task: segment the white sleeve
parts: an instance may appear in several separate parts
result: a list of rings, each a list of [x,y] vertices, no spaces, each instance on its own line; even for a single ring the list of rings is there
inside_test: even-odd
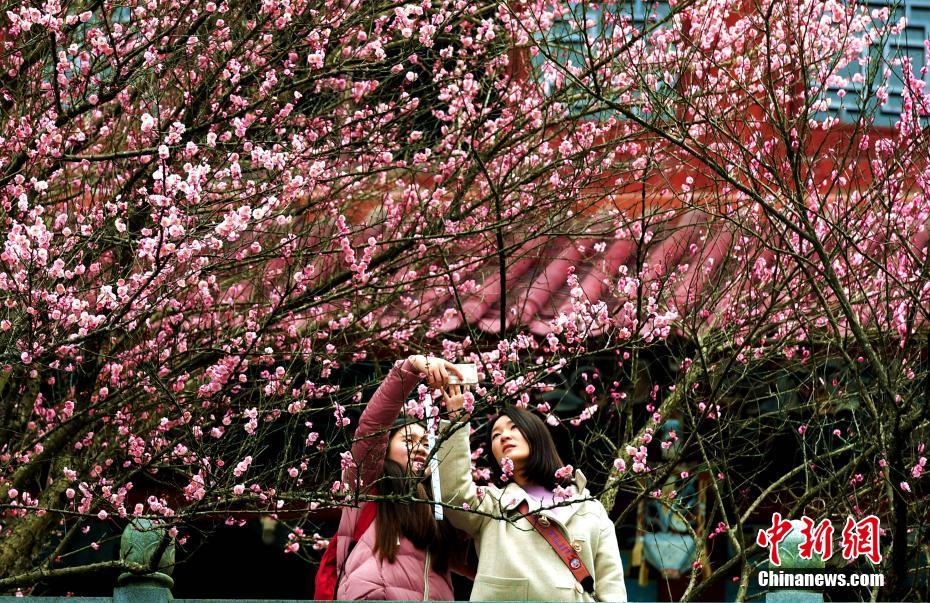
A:
[[[600,601],[627,602],[627,595],[622,564],[620,556],[615,527],[605,510],[601,506],[601,530],[597,549],[594,553],[594,566],[595,593]]]
[[[490,489],[481,489],[474,483],[471,473],[471,454],[469,440],[469,423],[452,425],[443,420],[440,431],[445,437],[437,452],[441,485],[441,501],[452,508],[445,508],[449,519],[454,526],[473,536],[478,533],[486,522],[492,519],[489,515],[500,516],[500,508],[495,497],[491,494]]]

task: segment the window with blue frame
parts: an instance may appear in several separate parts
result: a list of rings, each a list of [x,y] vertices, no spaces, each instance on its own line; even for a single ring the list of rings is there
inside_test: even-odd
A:
[[[69,41],[77,44],[83,49],[91,29],[101,27],[101,14],[92,12],[88,21],[78,23],[73,32]],[[132,13],[130,8],[125,6],[117,6],[112,8],[107,19],[111,24],[132,24]],[[112,68],[106,67],[99,70],[91,84],[84,92],[85,98],[91,94],[99,92],[101,87],[100,82],[106,82],[112,75]],[[43,74],[43,80],[51,82],[55,75],[55,62],[47,62]],[[73,71],[78,72],[84,67],[80,56],[71,56],[70,61]],[[62,104],[63,108],[69,108],[72,104],[63,98]],[[59,51],[65,48],[58,48]]]
[[[852,62],[838,72],[847,81],[841,86],[828,87],[824,95],[828,104],[827,109],[813,116],[820,120],[833,116],[844,123],[857,123],[865,114],[870,125],[890,127],[897,121],[901,111],[905,81],[902,60],[909,60],[914,74],[929,84],[928,74],[921,74],[921,69],[927,65],[925,43],[930,37],[930,0],[869,0],[865,6],[868,11],[888,9],[887,23],[896,23],[903,17],[908,24],[896,34],[887,36],[868,49],[868,60]],[[584,2],[569,2],[565,13],[554,20],[550,28],[536,41],[540,51],[533,59],[533,65],[546,94],[552,96],[557,88],[556,81],[565,78],[558,99],[566,105],[570,114],[577,116],[603,117],[596,110],[591,95],[585,93],[583,86],[591,83],[585,78],[602,49],[601,45],[610,41],[614,22],[622,15],[629,16],[634,26],[640,30],[666,17],[671,12],[667,1],[632,0],[608,5]],[[876,92],[879,87],[887,84],[888,101],[879,104]],[[584,84],[580,85],[565,72],[574,73]],[[886,82],[883,75],[886,69],[891,72]]]
[[[570,114],[597,116],[588,109],[593,99],[584,93],[583,86],[590,85],[585,78],[602,53],[604,44],[611,43],[615,21],[628,15],[633,26],[639,31],[668,16],[671,9],[667,1],[632,0],[606,5],[598,3],[578,2],[567,2],[565,13],[555,19],[544,35],[536,40],[539,52],[533,59],[533,65],[545,93],[551,96],[557,88],[556,80],[565,77],[565,85],[561,88],[562,100],[567,106]],[[573,74],[585,83],[580,85],[564,72]]]
[[[891,127],[897,121],[902,109],[902,96],[906,82],[902,60],[909,60],[915,76],[927,83],[927,74],[921,74],[921,70],[926,64],[925,42],[930,36],[930,0],[872,1],[866,5],[869,11],[888,8],[887,23],[897,23],[903,16],[908,24],[896,35],[889,35],[868,51],[868,61],[853,62],[842,69],[839,74],[847,81],[843,86],[828,89],[825,96],[828,102],[827,110],[817,115],[818,120],[829,116],[837,118],[843,123],[858,123],[863,116],[870,118],[872,126]],[[886,69],[891,72],[887,80],[887,102],[879,104],[876,94],[878,88],[886,83],[883,75]]]

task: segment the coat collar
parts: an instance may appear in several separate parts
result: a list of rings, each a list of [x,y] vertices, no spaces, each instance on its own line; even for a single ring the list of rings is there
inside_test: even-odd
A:
[[[512,482],[501,490],[500,501],[505,512],[512,512],[516,510],[522,502],[527,501],[530,505],[530,510],[536,510],[532,505],[536,503],[531,499],[523,488],[517,484]],[[577,502],[585,499],[590,498],[590,494],[586,489],[587,480],[581,470],[576,469],[574,473],[573,480],[577,492],[567,500],[571,502]],[[569,509],[565,513],[564,519],[570,518],[578,509],[580,505],[574,504],[567,504],[559,507]],[[549,510],[542,510],[540,513],[552,519],[556,519]]]

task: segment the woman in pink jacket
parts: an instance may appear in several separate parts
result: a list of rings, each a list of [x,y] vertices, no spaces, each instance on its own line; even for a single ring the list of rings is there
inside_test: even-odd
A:
[[[446,521],[436,522],[422,479],[428,454],[425,426],[400,415],[405,401],[424,373],[431,384],[446,384],[449,373],[459,374],[455,366],[441,359],[416,355],[395,364],[366,407],[359,420],[351,452],[355,467],[344,477],[357,492],[372,494],[375,487],[379,496],[410,497],[412,492],[424,504],[378,501],[375,519],[350,551],[349,546],[361,513],[361,508],[344,508],[338,530],[336,561],[341,570],[336,595],[339,600],[454,600],[450,571],[450,546],[460,539],[455,531]]]

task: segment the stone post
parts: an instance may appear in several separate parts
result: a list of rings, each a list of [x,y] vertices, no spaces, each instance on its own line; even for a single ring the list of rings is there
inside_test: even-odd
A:
[[[125,572],[119,576],[113,597],[113,603],[167,603],[173,601],[171,590],[174,580],[169,576],[175,562],[175,546],[173,540],[168,543],[157,562],[153,564],[153,557],[161,551],[167,531],[161,523],[146,519],[133,519],[124,530],[121,538],[120,553],[121,560],[138,564],[145,567],[152,567],[156,570],[149,573],[141,573]]]
[[[769,565],[769,570],[774,571],[811,570],[824,568],[824,561],[815,553],[811,559],[804,559],[800,557],[798,546],[803,540],[801,532],[805,524],[799,520],[791,520],[793,528],[779,544],[780,566]],[[812,590],[779,588],[768,592],[765,599],[766,603],[824,603],[823,593]]]

